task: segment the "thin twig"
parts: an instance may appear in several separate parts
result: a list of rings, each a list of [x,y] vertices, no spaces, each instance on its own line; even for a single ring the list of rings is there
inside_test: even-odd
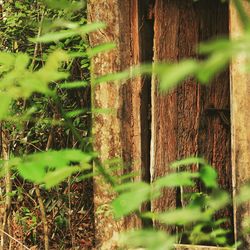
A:
[[[46,217],[46,213],[45,208],[42,197],[41,196],[40,189],[38,185],[35,185],[35,190],[37,197],[41,214],[41,219],[43,223],[44,231],[44,248],[45,250],[49,250],[49,244],[48,223]]]
[[[37,57],[39,47],[39,43],[37,42],[36,41],[35,45],[33,58],[30,66],[31,70],[33,70],[35,66],[35,62]],[[37,35],[37,37],[38,39],[41,35],[42,29],[43,19],[44,21],[45,9],[42,13],[42,14],[39,27]]]
[[[23,243],[16,239],[12,236],[6,232],[1,229],[0,228],[1,233],[5,234],[7,236],[11,239],[18,243],[19,244],[23,247],[28,250],[30,250],[30,248],[29,248],[23,244]]]
[[[8,223],[11,207],[12,198],[11,197],[12,188],[11,171],[11,167],[10,167],[8,162],[9,158],[9,147],[8,134],[7,132],[3,130],[3,126],[1,123],[1,133],[2,143],[1,148],[2,146],[2,157],[4,161],[5,175],[5,183],[6,189],[5,187],[6,192],[5,205],[5,209],[3,217],[2,227],[2,231],[5,231],[6,228]],[[5,238],[3,232],[1,235],[1,249],[3,249],[5,242]]]

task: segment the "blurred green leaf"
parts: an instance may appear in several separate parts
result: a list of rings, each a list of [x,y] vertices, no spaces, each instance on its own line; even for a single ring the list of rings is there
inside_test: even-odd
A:
[[[50,0],[43,0],[49,8],[54,9],[64,10],[73,11],[79,10],[84,7],[85,7],[85,1],[75,1],[73,2],[69,0],[58,0],[54,1]]]
[[[43,181],[45,184],[46,188],[48,188],[48,189],[55,186],[59,184],[68,177],[77,172],[80,172],[82,169],[79,167],[63,167],[61,168],[56,170],[52,172],[48,172],[45,176],[43,180]]]
[[[236,197],[236,204],[239,205],[250,200],[250,184],[249,184],[242,186],[240,189],[239,193]]]
[[[211,211],[213,213],[223,208],[229,204],[230,202],[230,198],[227,192],[222,190],[214,190],[214,192],[209,196],[208,197],[206,203],[208,207]],[[209,210],[208,212],[210,212]]]
[[[116,46],[114,43],[105,43],[107,44],[102,44],[94,47],[87,50],[87,54],[90,58],[100,53],[107,52],[117,47]]]
[[[198,178],[199,177],[199,173],[183,172],[178,172],[180,173],[175,173],[169,174],[161,178],[157,179],[154,183],[154,187],[157,188],[169,187],[188,186],[194,186],[195,182],[193,180],[194,178]]]
[[[177,209],[168,211],[164,213],[158,214],[155,219],[162,223],[169,225],[185,225],[193,223],[199,221],[206,221],[210,219],[210,215],[206,213],[202,212],[200,208],[190,208],[186,207],[188,208]]]
[[[175,239],[173,236],[170,236],[166,234],[167,233],[162,231],[148,230],[136,230],[138,231],[133,231],[125,233],[123,233],[120,237],[120,245],[128,247],[134,249],[143,248],[141,249],[156,250],[172,250],[174,245]]]
[[[61,172],[63,180],[67,174],[69,176],[71,172],[81,171],[86,170],[91,168],[90,161],[95,157],[95,153],[85,153],[80,150],[70,149],[65,149],[58,151],[52,151],[42,152],[31,154],[21,159],[17,158],[12,159],[11,162],[12,164],[16,165],[19,173],[23,178],[36,183],[45,183],[47,187],[53,186],[53,183],[58,183],[59,175]],[[53,182],[52,179],[57,176],[57,177]],[[72,164],[75,165],[77,164],[77,166],[71,166]]]
[[[170,167],[175,168],[177,168],[183,166],[191,165],[196,164],[196,165],[199,164],[203,164],[201,165],[207,164],[205,160],[202,158],[194,157],[190,157],[188,158],[182,159],[174,162],[172,163],[171,163]]]
[[[129,214],[135,211],[139,208],[142,203],[150,199],[151,189],[149,185],[145,183],[141,182],[137,182],[139,183],[132,183],[124,184],[120,186],[116,187],[116,191],[125,191],[120,194],[112,203],[112,205],[114,212],[116,218],[120,218]]]
[[[69,89],[82,88],[88,86],[88,82],[84,81],[75,81],[73,82],[69,82],[63,83],[59,85],[61,87],[59,88],[65,89]]]
[[[171,89],[184,80],[188,77],[195,74],[198,68],[198,65],[196,61],[192,60],[184,60],[177,64],[173,64],[165,67],[164,71],[160,74],[160,90],[162,91],[166,91]]]
[[[0,113],[0,120],[2,120],[6,117],[8,116],[9,112],[9,110],[12,99],[10,96],[5,93],[0,93],[1,106]]]
[[[206,187],[211,188],[216,188],[218,187],[217,178],[217,173],[215,169],[211,166],[207,165],[203,166],[202,166],[200,170],[200,177],[203,182],[204,183]]]
[[[212,54],[209,58],[202,63],[196,75],[198,79],[201,83],[208,83],[212,78],[229,64],[229,61],[231,57],[231,55],[225,51],[224,52]]]
[[[82,26],[78,28],[73,29],[69,29],[47,33],[37,38],[29,39],[33,42],[48,43],[52,42],[56,42],[60,40],[64,39],[78,35],[82,35],[93,32],[99,29],[105,28],[105,25],[102,23],[94,23],[90,24],[87,24]]]

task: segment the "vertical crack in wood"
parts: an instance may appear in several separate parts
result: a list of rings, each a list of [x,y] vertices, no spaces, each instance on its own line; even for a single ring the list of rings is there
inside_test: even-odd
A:
[[[150,172],[150,153],[151,131],[151,76],[144,76],[142,77],[141,100],[141,106],[140,110],[141,122],[141,150],[142,166],[142,170],[141,179],[146,182],[150,183],[151,179]],[[152,63],[153,57],[153,44],[154,32],[153,28],[154,24],[154,0],[139,0],[138,16],[139,31],[140,60],[141,63]],[[149,202],[142,206],[142,211],[151,211],[151,203]],[[147,227],[152,226],[152,220],[143,220],[143,226]]]

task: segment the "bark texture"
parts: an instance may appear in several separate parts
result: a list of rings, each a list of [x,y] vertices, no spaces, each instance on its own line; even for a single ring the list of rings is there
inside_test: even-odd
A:
[[[250,102],[250,75],[243,72],[242,70],[247,63],[245,55],[243,54],[233,60],[231,66],[231,108],[232,116],[231,114],[232,126],[232,158],[233,180],[233,187],[234,195],[237,194],[241,186],[245,184],[250,178],[250,137],[249,128],[250,118],[249,114]],[[239,232],[242,228],[242,223],[245,218],[250,216],[250,202],[246,202],[243,206],[237,207],[235,202],[234,205],[235,231],[235,239],[244,241],[242,245],[239,249],[250,249],[250,237],[248,233],[242,237]],[[242,31],[241,24],[236,11],[233,5],[230,5],[230,33],[233,39],[234,39],[240,36]],[[250,6],[245,0],[244,2],[245,8],[248,14],[250,13]]]
[[[149,160],[144,156],[142,162],[142,154],[146,155],[145,147],[149,146],[149,138],[142,145],[141,134],[148,134],[148,129],[142,131],[142,119],[148,119],[144,117],[147,112],[147,103],[143,100],[148,97],[148,81],[143,78],[136,78],[136,79],[120,82],[111,82],[94,85],[92,88],[93,97],[92,98],[94,109],[113,109],[109,114],[99,113],[94,115],[93,120],[94,147],[100,154],[100,158],[102,162],[115,158],[121,158],[127,169],[118,173],[119,174],[135,171],[140,173],[138,179],[146,178],[144,173],[141,170],[147,167]],[[90,42],[92,46],[107,42],[113,42],[117,44],[117,49],[96,56],[92,61],[93,69],[92,73],[94,78],[103,75],[124,70],[131,66],[147,59],[140,49],[140,34],[139,29],[143,29],[147,22],[142,23],[143,18],[139,14],[140,1],[106,0],[90,0],[88,4],[89,22],[101,21],[107,23],[107,28],[94,33],[90,35]],[[121,221],[116,221],[110,216],[106,216],[101,209],[106,207],[114,196],[110,187],[101,180],[101,178],[96,178],[94,186],[96,214],[96,240],[97,245],[115,236],[117,232],[132,227],[140,227],[141,221],[132,216]]]
[[[158,82],[155,77],[152,84],[152,133],[151,156],[151,174],[153,180],[170,172],[169,163],[178,159],[194,155],[206,158],[217,170],[219,174],[219,180],[221,187],[227,189],[230,193],[232,189],[231,177],[230,144],[230,105],[229,72],[225,71],[213,81],[209,87],[200,86],[194,79],[189,79],[178,88],[166,94],[160,94],[158,91]],[[154,45],[154,61],[167,61],[174,62],[184,58],[197,57],[196,48],[199,42],[208,40],[218,36],[228,34],[228,5],[216,0],[208,1],[203,0],[195,2],[191,0],[156,0],[155,8]],[[195,191],[204,191],[203,187],[198,186],[193,190],[186,189],[182,190],[168,189],[164,191],[162,197],[152,204],[153,211],[161,211],[186,204],[182,198],[184,193]],[[224,216],[229,217],[232,213],[232,209],[227,209],[219,216]],[[191,166],[191,171],[196,170],[198,166]],[[221,118],[222,115],[227,118],[227,122]],[[171,232],[176,230],[173,228],[167,228]],[[228,226],[232,225],[231,221]]]

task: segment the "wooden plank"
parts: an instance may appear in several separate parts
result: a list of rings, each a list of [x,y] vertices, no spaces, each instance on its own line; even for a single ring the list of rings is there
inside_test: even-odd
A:
[[[205,246],[188,245],[183,245],[179,244],[181,245],[175,245],[175,250],[234,250],[234,248],[221,247]]]
[[[230,75],[231,75],[231,110],[232,132],[232,158],[233,180],[233,186],[234,196],[239,192],[240,187],[250,179],[250,135],[249,130],[250,118],[249,114],[250,102],[250,74],[245,74],[242,70],[247,62],[244,54],[243,54],[232,60]],[[237,204],[234,201],[235,236],[235,239],[244,241],[240,249],[250,249],[250,234],[244,235],[244,238],[240,238],[240,234],[242,223],[245,217],[250,217],[250,202],[245,203],[242,207],[236,207]],[[240,22],[236,11],[232,3],[230,6],[230,34],[233,39],[240,37],[242,31]],[[246,10],[250,15],[250,4],[243,0]]]
[[[229,79],[228,70],[215,79],[210,87],[199,86],[193,79],[189,79],[181,86],[170,93],[164,95],[158,94],[157,83],[157,79],[154,78],[152,86],[152,134],[151,157],[151,172],[153,180],[160,176],[167,174],[171,172],[168,166],[169,162],[193,155],[197,155],[205,157],[210,163],[215,165],[219,173],[219,179],[221,186],[231,192],[230,138],[230,124],[224,124],[220,117],[219,111],[229,110],[230,106],[229,97]],[[154,61],[176,61],[185,58],[196,57],[195,47],[199,42],[204,41],[223,34],[228,34],[228,6],[217,0],[207,1],[203,0],[195,2],[190,0],[156,0],[155,9],[155,18]],[[193,191],[205,191],[202,187],[197,186],[196,189],[184,189],[181,193],[174,189],[164,190],[162,197],[153,203],[152,208],[153,211],[161,211],[173,207],[185,205],[185,201],[182,194]],[[232,209],[227,209],[220,216],[230,216],[232,213]],[[191,171],[197,170],[197,166],[192,166]],[[214,108],[214,114],[209,112]],[[231,221],[226,227],[230,227]],[[174,228],[168,229],[173,232]]]
[[[177,113],[176,101],[177,103],[177,93],[176,91],[164,96],[158,92],[158,82],[155,76],[152,81],[152,121],[151,158],[151,178],[154,180],[159,177],[170,173],[169,163],[177,159],[177,154],[176,150],[177,146],[176,136],[176,129],[177,117],[171,114]],[[167,0],[156,0],[155,5],[154,42],[154,61],[163,61],[165,60],[176,61],[178,57],[178,39],[179,11],[177,1]],[[161,198],[152,203],[152,212],[158,212],[166,208],[172,208],[176,207],[176,189],[167,189],[164,190]],[[168,231],[174,232],[174,228],[169,228]],[[156,226],[160,227],[162,226],[158,225]]]
[[[149,129],[145,126],[149,126],[145,120],[145,115],[147,112],[149,90],[147,79],[137,78],[119,84],[111,82],[93,86],[92,91],[92,102],[93,108],[113,108],[113,114],[94,114],[93,119],[94,147],[100,154],[100,158],[102,162],[115,157],[121,158],[126,166],[126,170],[118,173],[121,174],[132,171],[137,172],[147,168],[149,159],[146,159],[147,147],[149,152],[149,138],[145,139]],[[117,49],[110,52],[99,55],[92,59],[93,76],[98,76],[123,70],[129,68],[130,66],[149,59],[149,54],[143,52],[140,46],[143,42],[143,37],[138,30],[145,30],[144,25],[148,25],[145,21],[142,2],[145,6],[145,1],[98,0],[89,0],[88,7],[88,18],[90,22],[101,21],[107,23],[107,29],[90,34],[90,42],[92,46],[111,41],[117,43]],[[97,212],[95,217],[96,237],[97,248],[104,242],[115,237],[117,233],[127,228],[135,227],[141,227],[141,221],[132,216],[120,221],[116,221],[111,217],[104,214],[110,214],[107,208],[109,203],[114,197],[109,186],[103,183],[100,178],[95,178],[94,192],[95,198],[94,197],[95,208]],[[142,173],[137,179],[146,178],[146,173]],[[143,133],[144,141],[140,140]],[[109,244],[108,249],[112,249]]]
[[[231,178],[232,174],[231,165],[230,114],[230,95],[229,70],[227,69],[218,76],[214,78],[208,87],[199,85],[199,115],[198,142],[198,155],[206,158],[216,169],[218,173],[218,179],[220,187],[232,194],[232,183]],[[197,6],[196,14],[199,15],[199,22],[198,26],[200,42],[206,41],[219,36],[228,36],[229,32],[229,20],[228,3],[221,3],[221,1],[214,0],[212,1],[201,1]],[[233,214],[232,207],[228,207],[216,215],[216,218],[226,218],[230,220],[223,225],[228,229],[233,229]],[[232,234],[227,236],[233,244]],[[199,191],[206,192],[206,190],[201,186]]]

